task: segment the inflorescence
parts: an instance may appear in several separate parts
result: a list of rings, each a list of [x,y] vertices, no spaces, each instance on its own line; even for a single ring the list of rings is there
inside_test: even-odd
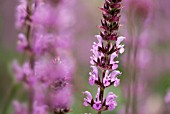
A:
[[[101,26],[98,27],[101,29],[100,35],[96,35],[96,37],[98,41],[98,43],[94,42],[91,51],[93,52],[93,56],[90,57],[91,61],[90,62],[92,70],[89,74],[90,75],[89,79],[89,83],[91,86],[96,85],[98,86],[98,90],[95,99],[93,99],[91,93],[87,91],[86,91],[82,93],[86,95],[86,98],[84,98],[84,106],[86,106],[90,105],[93,109],[98,111],[99,114],[103,111],[108,110],[114,110],[117,105],[116,99],[117,97],[113,92],[109,92],[106,97],[105,99],[104,96],[104,90],[109,87],[113,85],[116,87],[119,85],[120,81],[119,77],[122,73],[118,70],[117,71],[119,61],[116,59],[118,59],[118,55],[123,53],[124,51],[124,45],[120,43],[126,38],[118,35],[118,30],[120,26],[119,20],[120,18],[120,12],[122,8],[121,0],[105,0],[104,7],[99,9],[101,9],[103,13],[103,18],[101,21]],[[100,76],[100,72],[102,72],[101,74]]]

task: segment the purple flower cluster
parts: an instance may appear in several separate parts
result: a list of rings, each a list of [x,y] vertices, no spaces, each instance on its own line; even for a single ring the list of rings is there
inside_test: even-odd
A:
[[[96,35],[97,40],[98,38],[98,43],[94,42],[93,46],[91,50],[93,53],[93,55],[90,62],[92,70],[89,74],[90,75],[89,80],[90,85],[93,86],[95,83],[98,87],[98,91],[95,99],[93,99],[91,93],[87,91],[83,92],[83,93],[88,97],[84,98],[84,106],[88,106],[89,105],[100,113],[103,111],[108,110],[114,110],[117,105],[116,99],[117,97],[113,92],[109,92],[105,99],[104,96],[104,90],[108,87],[112,86],[113,84],[116,88],[119,85],[120,81],[119,77],[122,73],[118,70],[117,71],[119,61],[117,59],[120,52],[121,55],[124,51],[124,45],[120,43],[126,38],[118,35],[119,22],[120,16],[121,4],[121,0],[106,0],[104,4],[104,7],[100,9],[103,11],[103,18],[101,21],[101,26],[98,27],[102,29],[100,35]],[[102,72],[102,76],[101,77],[99,73],[100,71]]]
[[[26,55],[25,61],[22,66],[16,61],[13,62],[13,69],[17,82],[23,83],[26,88],[28,92],[30,97],[29,104],[22,104],[17,101],[14,102],[14,106],[15,110],[14,114],[48,114],[50,113],[59,114],[69,113],[72,102],[72,88],[71,83],[74,73],[75,66],[74,65],[74,61],[71,55],[71,47],[73,42],[74,32],[71,28],[73,27],[75,19],[73,13],[71,9],[74,5],[74,3],[70,1],[64,0],[58,0],[58,2],[51,0],[47,1],[39,0],[31,1],[25,0],[21,0],[17,8],[16,21],[16,27],[20,32],[18,36],[18,43],[17,47],[18,51]]]

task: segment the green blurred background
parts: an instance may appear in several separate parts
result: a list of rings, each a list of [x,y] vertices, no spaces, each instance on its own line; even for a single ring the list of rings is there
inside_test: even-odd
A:
[[[74,101],[73,110],[72,114],[93,114],[97,113],[90,108],[92,107],[83,107],[83,100],[82,91],[88,90],[95,96],[97,88],[89,86],[88,81],[88,74],[90,70],[89,63],[91,53],[90,52],[91,46],[93,41],[95,41],[94,35],[98,34],[99,30],[96,26],[100,23],[101,16],[101,12],[98,8],[102,6],[103,0],[77,0],[76,12],[75,12],[77,21],[76,19],[75,32],[76,30],[75,42],[73,50],[76,63],[76,72],[73,83],[74,89]],[[155,101],[156,104],[152,106],[153,110],[157,110],[153,108],[159,108],[164,106],[164,98],[168,89],[170,86],[170,39],[169,24],[170,14],[168,9],[170,4],[169,0],[163,0],[161,1],[157,0],[153,0],[154,7],[153,14],[152,23],[148,30],[150,34],[149,38],[151,42],[153,41],[151,48],[151,50],[156,58],[151,58],[150,61],[152,61],[150,67],[151,68],[155,68],[149,71],[155,72],[155,77],[153,77],[148,86],[150,93],[148,97],[148,103]],[[11,72],[10,63],[15,59],[21,59],[23,56],[16,51],[16,47],[17,31],[14,24],[15,22],[15,16],[16,6],[18,2],[17,0],[1,0],[0,3],[0,113],[4,106],[8,105],[7,110],[7,114],[12,114],[12,100],[19,99],[25,101],[27,97],[27,93],[22,87],[22,85],[17,85],[16,90],[11,92],[11,90],[14,86],[14,77]],[[122,84],[119,84],[121,85],[117,88],[110,87],[107,91],[114,91],[118,96],[118,106],[115,111],[110,112],[108,111],[104,114],[117,114],[125,105],[125,101],[123,89]],[[126,80],[126,75],[122,75],[122,83]],[[158,111],[149,114],[164,114]],[[122,28],[121,35],[125,33]],[[124,72],[125,71],[122,66],[120,69]],[[123,15],[125,15],[126,11],[122,11]],[[123,25],[124,29],[127,29],[126,25]],[[151,40],[155,38],[158,40]],[[124,21],[122,18],[122,24]]]

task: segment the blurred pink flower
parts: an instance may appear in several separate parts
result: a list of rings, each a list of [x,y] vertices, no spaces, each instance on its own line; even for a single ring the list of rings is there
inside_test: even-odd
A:
[[[13,102],[14,110],[14,114],[28,114],[28,110],[26,105],[25,104],[21,104],[17,101],[15,101]]]
[[[74,37],[74,33],[72,28],[74,24],[74,14],[72,11],[74,4],[73,0],[70,2],[66,0],[61,0],[56,2],[51,0],[52,1],[35,0],[37,1],[27,1],[25,0],[18,5],[17,17],[16,22],[17,26],[22,33],[19,33],[19,40],[18,47],[19,51],[25,52],[29,61],[30,62],[25,61],[21,67],[16,61],[13,65],[13,68],[17,81],[22,82],[28,85],[31,103],[29,106],[29,111],[33,114],[47,114],[52,111],[54,113],[65,113],[69,112],[72,104],[72,92],[71,81],[73,77],[75,70],[74,60],[71,54],[72,53],[71,48],[73,41]]]

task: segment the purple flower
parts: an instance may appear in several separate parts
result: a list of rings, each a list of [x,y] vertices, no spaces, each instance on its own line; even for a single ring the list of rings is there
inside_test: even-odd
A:
[[[116,70],[115,70],[110,73],[111,77],[111,82],[113,82],[117,76],[122,74],[120,71]]]
[[[12,65],[14,73],[16,77],[16,80],[20,82],[22,82],[22,81],[26,84],[30,85],[34,84],[35,80],[34,76],[33,78],[33,73],[30,67],[30,64],[27,62],[25,62],[23,66],[20,66],[17,61],[14,61]]]
[[[20,33],[18,36],[18,43],[17,41],[18,45],[18,51],[23,52],[26,48],[28,45],[27,39],[26,38],[24,34]]]
[[[110,78],[109,71],[107,70],[103,79],[103,83],[105,87],[110,86]]]
[[[113,64],[118,63],[114,61],[115,57],[117,57],[119,55],[115,53],[112,53],[110,59],[110,64]]]
[[[96,99],[94,101],[93,108],[96,110],[100,110],[102,106],[102,103],[99,98],[100,94],[100,89],[99,87],[96,95]]]
[[[124,51],[124,45],[119,44],[126,38],[121,36],[117,38],[119,39],[116,41],[116,45],[118,49],[119,47],[119,52],[121,55]]]
[[[74,61],[70,58],[66,57],[62,57],[62,59],[59,58],[61,57],[58,57],[53,60],[52,61],[45,58],[43,58],[36,62],[35,66],[35,70],[34,71],[35,75],[38,79],[39,80],[45,84],[49,85],[57,80],[66,81],[71,79],[72,77],[72,76],[74,69],[74,63],[70,61]],[[70,66],[67,65],[69,64]]]
[[[95,35],[95,36],[97,39],[99,43],[98,44],[99,47],[102,47],[102,37],[99,35]]]
[[[26,0],[20,0],[20,3],[17,7],[16,21],[16,27],[19,28],[23,27],[25,23],[25,19],[27,15],[27,11],[26,10],[27,4]]]
[[[90,56],[91,60],[90,62],[93,66],[94,65],[96,64],[94,63],[97,62],[97,58],[101,58],[103,55],[104,57],[103,53],[99,52],[98,49],[102,47],[102,41],[101,43],[102,39],[100,35],[99,35],[94,36],[98,39],[98,43],[93,42],[93,45],[91,51],[92,51],[94,55],[91,57]],[[94,61],[95,61],[95,62],[94,62]]]
[[[27,108],[25,104],[22,104],[17,101],[15,101],[13,102],[14,110],[14,114],[28,114],[28,112]]]
[[[58,109],[69,109],[71,106],[73,101],[71,100],[73,100],[72,97],[71,88],[69,87],[66,87],[62,88],[62,89],[55,92],[51,92],[49,93],[50,99],[49,97],[50,101],[50,102],[52,106],[51,108],[55,109],[53,110]]]
[[[84,98],[84,106],[89,106],[87,105],[91,104],[92,98],[92,96],[90,92],[86,91],[82,93],[86,95],[86,98]]]
[[[117,87],[120,83],[120,79],[117,78],[118,75],[121,75],[121,72],[117,70],[115,70],[110,73],[109,72],[108,70],[107,70],[103,79],[103,83],[105,87],[106,87],[110,86],[112,82],[114,82],[114,86]]]
[[[93,69],[92,72],[88,73],[90,74],[89,81],[90,85],[92,85],[92,86],[96,83],[94,82],[98,80],[98,70],[96,66],[92,66]]]
[[[114,86],[117,87],[120,83],[120,79],[116,78],[115,78],[114,82]]]
[[[112,82],[114,82],[114,86],[117,87],[120,83],[120,79],[117,78],[117,76],[122,74],[120,71],[116,70],[114,71],[112,71],[110,75],[111,81]]]
[[[33,15],[32,17],[34,25],[35,26],[39,27],[40,25],[40,27],[44,26],[48,28],[51,27],[57,26],[57,21],[59,20],[55,18],[59,17],[57,16],[57,12],[58,12],[55,7],[50,7],[52,6],[41,1],[39,1],[37,5],[36,10]],[[52,13],[53,15],[50,14]]]
[[[118,65],[119,61],[115,61],[115,59],[114,61],[115,57],[118,57],[118,54],[115,52],[111,54],[110,60],[110,64],[112,64],[112,70],[114,70],[118,68]]]
[[[97,100],[99,101],[94,101],[93,108],[96,110],[100,110],[102,106],[101,101]]]
[[[67,4],[66,6],[63,2],[65,1],[58,1],[57,4],[59,5],[50,4],[45,2],[39,1],[37,5],[36,10],[33,14],[32,19],[33,21],[33,25],[36,31],[35,30],[34,39],[35,39],[33,43],[34,43],[33,48],[35,53],[40,55],[48,53],[59,53],[56,51],[63,50],[70,50],[73,43],[74,32],[70,29],[73,25],[74,20],[73,16],[74,17],[72,13],[69,13],[73,10],[67,8],[73,4],[71,4],[65,3]],[[67,18],[65,14],[67,14],[68,17]],[[67,32],[67,33],[65,32],[66,30]]]
[[[106,98],[106,105],[107,105],[109,110],[111,111],[114,110],[117,105],[117,101],[116,103],[115,98],[117,98],[117,97],[114,93],[110,92],[110,94],[109,92]]]
[[[93,86],[95,83],[96,78],[95,75],[94,75],[90,73],[89,72],[90,75],[89,80],[89,84]]]
[[[44,105],[40,105],[35,101],[34,100],[33,107],[33,114],[49,114],[47,110],[48,106]]]
[[[91,61],[90,59],[90,64],[95,65],[96,60],[97,62],[97,57],[93,55],[93,56],[90,57]]]
[[[36,33],[35,37],[34,48],[35,53],[39,55],[42,54],[43,54],[48,51],[51,50],[49,51],[54,51],[51,49],[55,49],[56,42],[55,44],[56,40],[56,35],[54,34],[49,34],[43,31],[39,32],[41,33]]]
[[[37,78],[41,87],[35,89],[35,100],[37,100],[39,104],[44,104],[44,103],[54,110],[55,113],[66,110],[69,111],[72,103],[72,96],[71,87],[69,84],[69,82],[72,76],[72,69],[72,63],[66,60],[58,58],[56,58],[49,62],[49,60],[45,59],[39,60],[35,65],[35,75]],[[70,65],[68,68],[67,64],[71,64]],[[48,98],[45,96],[49,96]],[[45,103],[48,102],[48,104]],[[42,92],[42,96],[41,94]]]

